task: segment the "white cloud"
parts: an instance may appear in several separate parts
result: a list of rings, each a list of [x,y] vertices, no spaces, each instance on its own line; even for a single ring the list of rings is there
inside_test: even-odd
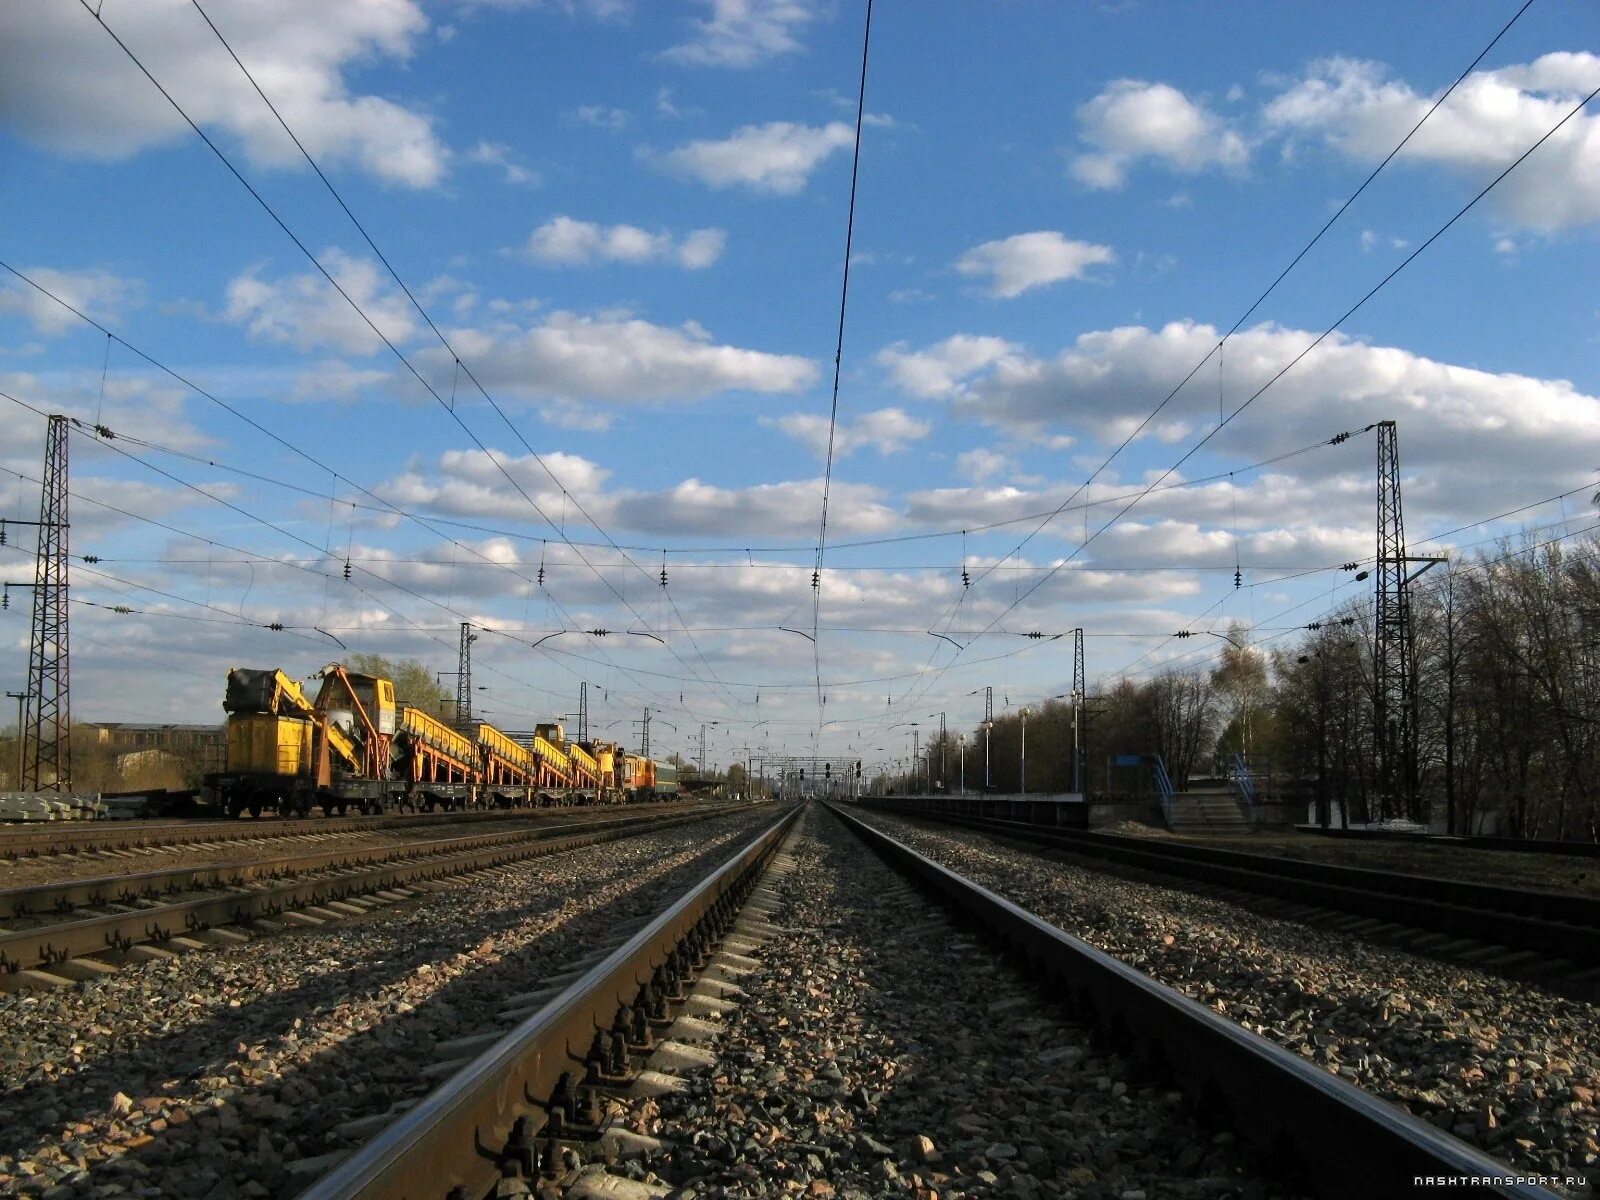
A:
[[[986,278],[990,295],[1001,298],[1013,298],[1028,290],[1055,282],[1083,278],[1089,267],[1115,262],[1116,256],[1110,247],[1071,239],[1057,231],[1035,231],[984,243],[966,252],[956,263],[956,270],[965,276]]]
[[[349,354],[371,354],[383,349],[383,343],[356,311],[320,274],[306,273],[272,281],[262,279],[256,267],[232,279],[226,290],[225,319],[245,326],[252,336],[291,344],[302,350],[330,347]],[[398,343],[410,337],[417,328],[416,311],[373,262],[330,247],[319,256],[329,272],[390,340]]]
[[[477,164],[497,166],[501,168],[505,182],[517,185],[535,185],[540,182],[539,174],[513,162],[511,147],[498,143],[480,141],[466,155],[467,161]]]
[[[1545,55],[1532,63],[1472,73],[1418,131],[1394,165],[1435,164],[1463,176],[1472,185],[1481,186],[1543,135],[1600,82],[1600,54],[1563,52]],[[1314,64],[1307,75],[1264,107],[1264,120],[1276,132],[1316,137],[1341,154],[1365,164],[1382,160],[1433,103],[1433,98],[1389,76],[1382,64],[1334,57]],[[1527,226],[1547,232],[1600,220],[1600,116],[1579,113],[1496,188],[1490,199],[1502,213]]]
[[[1168,84],[1122,79],[1109,84],[1093,99],[1079,108],[1077,113],[1082,140],[1095,148],[1074,158],[1070,169],[1075,179],[1094,189],[1116,189],[1125,185],[1128,170],[1141,159],[1150,158],[1182,173],[1196,173],[1211,167],[1238,169],[1249,163],[1249,147],[1242,136],[1227,126],[1224,120]]]
[[[104,269],[69,271],[37,266],[23,268],[22,272],[74,308],[105,323],[116,324],[126,309],[142,306],[144,286],[141,281],[126,278]],[[25,317],[36,331],[49,335],[60,334],[84,326],[80,319],[44,294],[8,273],[0,278],[0,314],[15,314]]]
[[[658,534],[739,534],[798,535],[814,532],[822,496],[822,479],[783,481],[731,489],[693,478],[656,490],[609,490],[610,472],[590,459],[557,451],[541,455],[570,494],[582,500],[586,510],[609,529]],[[414,468],[374,489],[394,503],[456,517],[526,519],[532,514],[526,500],[506,482],[497,462],[548,512],[560,510],[561,491],[531,457],[472,451],[446,451],[431,468]],[[834,480],[830,502],[830,527],[857,533],[879,533],[897,525],[900,517],[883,502],[883,492],[873,486]]]
[[[977,448],[960,453],[957,457],[957,470],[976,484],[981,484],[995,475],[1011,469],[1013,465],[1008,455],[986,448]]]
[[[1332,335],[1231,425],[1222,446],[1248,459],[1290,450],[1323,435],[1389,418],[1400,422],[1403,460],[1408,471],[1435,469],[1440,490],[1458,499],[1461,512],[1482,509],[1483,488],[1499,481],[1525,492],[1529,477],[1549,483],[1593,477],[1592,447],[1600,437],[1600,398],[1580,393],[1569,381],[1486,371],[1432,360],[1395,347],[1372,346],[1349,336]],[[1120,440],[1218,343],[1219,330],[1192,322],[1174,322],[1158,329],[1134,326],[1085,333],[1054,357],[1033,357],[1013,348],[993,355],[982,373],[937,370],[948,360],[947,341],[917,354],[898,351],[898,362],[928,369],[900,380],[907,390],[922,395],[935,384],[946,384],[957,414],[1023,434],[1086,432],[1106,441]],[[1241,401],[1267,382],[1316,337],[1312,332],[1262,325],[1236,333],[1227,343],[1227,395]],[[1216,391],[1201,387],[1180,395],[1151,436],[1189,441],[1199,424],[1216,420]],[[1324,459],[1311,455],[1297,461],[1297,475],[1315,474]],[[962,365],[982,360],[972,353]]]
[[[807,0],[700,0],[711,11],[709,17],[694,21],[695,33],[693,39],[669,48],[663,55],[668,60],[688,65],[744,68],[757,65],[777,56],[797,51],[802,47],[795,35],[798,29],[814,18],[813,5]]]
[[[920,351],[908,351],[904,343],[898,343],[880,352],[876,360],[888,368],[897,385],[910,394],[925,399],[947,398],[957,393],[963,380],[992,365],[1018,353],[1019,347],[999,337],[958,334]]]
[[[811,384],[817,376],[815,364],[804,358],[717,344],[706,330],[691,321],[676,329],[625,316],[585,316],[558,311],[533,327],[452,330],[450,339],[480,381],[492,391],[532,400],[639,402],[700,399],[723,392],[793,393]],[[448,380],[452,362],[440,351],[430,350],[419,357],[434,376]]]
[[[631,114],[628,110],[604,105],[584,105],[575,110],[574,116],[578,121],[600,128],[616,131],[623,129],[631,122]]]
[[[835,152],[853,145],[854,127],[843,122],[831,122],[822,128],[782,121],[742,127],[721,141],[698,140],[664,154],[661,159],[670,169],[716,188],[738,186],[759,192],[787,195],[801,191],[814,171]]]
[[[902,409],[891,407],[866,413],[852,421],[841,421],[835,431],[834,450],[836,457],[843,458],[861,448],[871,448],[882,454],[893,454],[907,449],[912,442],[925,438],[932,430],[931,422],[913,418]],[[826,455],[829,437],[829,419],[819,414],[797,414],[784,415],[772,422],[786,434],[806,445],[820,458]]]
[[[429,23],[416,0],[369,0],[360,4],[327,4],[320,0],[279,0],[271,4],[218,4],[212,17],[313,156],[325,164],[352,163],[385,182],[420,188],[437,184],[447,171],[448,151],[435,134],[432,117],[380,97],[352,92],[345,75],[354,65],[379,57],[405,61]],[[0,5],[0,119],[29,141],[67,155],[105,161],[124,160],[146,149],[194,137],[187,126],[83,8],[75,4],[25,3]],[[258,166],[299,167],[300,154],[190,5],[179,0],[144,0],[106,9],[105,20],[198,123],[227,133]]]
[[[521,251],[524,256],[536,262],[559,266],[578,266],[600,261],[629,263],[672,262],[686,269],[703,269],[712,265],[720,258],[726,242],[726,233],[718,229],[693,230],[678,240],[669,232],[654,233],[626,224],[606,226],[558,215],[534,231]]]

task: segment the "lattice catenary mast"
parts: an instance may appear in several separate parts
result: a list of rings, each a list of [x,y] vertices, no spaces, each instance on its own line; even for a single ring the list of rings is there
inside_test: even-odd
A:
[[[456,707],[456,722],[458,729],[464,732],[470,730],[472,723],[471,645],[477,638],[469,622],[461,622],[458,661]]]
[[[27,744],[21,783],[23,790],[71,790],[69,629],[68,624],[68,418],[52,414],[47,429],[34,584],[28,684],[28,710],[22,733]]]
[[[1414,642],[1410,582],[1443,558],[1408,555],[1404,533],[1396,422],[1388,419],[1377,424],[1377,533],[1378,553],[1375,605],[1374,661],[1374,705],[1378,795],[1381,816],[1386,819],[1402,816],[1414,821],[1422,817],[1418,790],[1417,709]],[[1409,570],[1414,562],[1422,564],[1416,572]]]

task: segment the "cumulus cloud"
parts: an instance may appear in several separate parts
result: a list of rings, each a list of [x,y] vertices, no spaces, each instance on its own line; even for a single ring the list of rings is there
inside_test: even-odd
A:
[[[1480,185],[1534,143],[1600,82],[1600,54],[1558,51],[1527,64],[1471,73],[1414,136],[1395,165],[1435,164]],[[1314,64],[1306,76],[1266,105],[1263,115],[1268,127],[1278,132],[1316,138],[1339,153],[1364,164],[1382,160],[1433,103],[1433,98],[1390,76],[1383,64],[1333,57]],[[1548,231],[1600,221],[1600,116],[1579,113],[1499,186],[1491,198],[1502,213],[1531,228]]]
[[[1111,247],[1071,239],[1057,231],[1036,231],[980,244],[962,255],[955,264],[958,273],[985,280],[990,295],[1001,298],[1013,298],[1031,289],[1059,281],[1083,278],[1090,267],[1115,262],[1116,256]]]
[[[387,183],[420,188],[436,185],[446,173],[449,156],[428,115],[375,95],[353,92],[346,75],[356,65],[376,57],[405,61],[429,23],[416,0],[369,0],[360,4],[329,5],[319,0],[280,0],[271,4],[215,4],[211,16],[313,155],[326,164],[350,163]],[[79,5],[26,3],[0,5],[0,120],[30,142],[70,156],[110,162],[193,136],[184,122]],[[140,4],[111,6],[105,19],[198,123],[225,132],[257,166],[299,167],[300,154],[190,5],[179,0],[145,0]]]
[[[533,185],[540,181],[537,173],[515,163],[510,147],[503,144],[480,140],[466,155],[467,161],[477,164],[500,167],[505,182],[517,185]]]
[[[471,362],[476,377],[493,392],[534,400],[644,402],[699,399],[724,392],[792,393],[812,384],[818,372],[808,359],[716,343],[709,332],[694,322],[672,328],[625,316],[587,316],[557,311],[533,326],[453,330],[449,336],[464,360]],[[448,379],[452,362],[440,351],[430,350],[420,357],[438,378]]]
[[[1094,148],[1073,158],[1070,172],[1080,182],[1094,189],[1115,189],[1125,186],[1128,170],[1141,159],[1154,159],[1173,170],[1192,174],[1211,168],[1240,169],[1249,162],[1249,148],[1244,138],[1217,115],[1168,84],[1126,79],[1114,81],[1077,111],[1080,138]]]
[[[22,272],[59,298],[85,314],[106,323],[115,324],[127,309],[140,306],[143,301],[143,283],[100,268],[73,271],[38,266],[22,268]],[[0,314],[13,314],[25,318],[38,333],[56,335],[82,326],[80,319],[43,293],[8,273],[0,281]]]
[[[668,535],[746,534],[799,535],[814,532],[822,495],[822,479],[790,480],[729,489],[691,477],[667,488],[648,490],[614,489],[608,486],[612,472],[581,456],[553,451],[542,456],[568,493],[581,499],[587,511],[609,529]],[[450,516],[526,520],[530,515],[529,503],[505,481],[497,462],[549,513],[560,509],[561,491],[532,457],[473,451],[447,451],[429,468],[417,466],[374,489],[392,502]],[[883,532],[900,520],[878,487],[835,480],[830,501],[830,527],[857,533]]]
[[[926,399],[949,398],[959,391],[964,380],[993,365],[1019,353],[1021,348],[1000,337],[958,334],[919,351],[909,351],[905,343],[897,343],[880,352],[876,360],[888,368],[892,379],[909,394]]]
[[[346,354],[375,353],[383,348],[382,341],[356,311],[320,274],[305,273],[274,280],[263,279],[257,267],[234,278],[226,287],[225,319],[246,327],[252,336],[305,349],[332,348]],[[418,327],[415,309],[373,262],[330,247],[318,256],[329,272],[390,340],[398,343],[410,337]]]
[[[1505,481],[1525,492],[1527,479],[1582,481],[1594,472],[1588,448],[1600,437],[1600,399],[1580,392],[1568,381],[1469,368],[1335,334],[1262,395],[1217,445],[1252,459],[1292,449],[1316,437],[1386,419],[1398,419],[1407,470],[1431,467],[1438,471],[1439,496],[1453,495],[1468,513],[1482,507],[1482,488],[1490,481]],[[1053,357],[1035,357],[1009,346],[980,368],[983,355],[971,353],[962,363],[965,373],[949,366],[948,341],[921,352],[895,351],[901,385],[914,394],[944,394],[957,414],[1034,437],[1042,430],[1120,440],[1210,351],[1221,337],[1215,327],[1191,322],[1174,322],[1158,329],[1134,326],[1085,333]],[[1317,336],[1311,332],[1262,324],[1228,339],[1227,394],[1241,401],[1273,377]],[[1164,416],[1172,439],[1189,440],[1185,427],[1215,421],[1215,391],[1200,389],[1180,396]],[[1298,474],[1316,473],[1323,458],[1312,455],[1297,461]]]
[[[747,68],[802,48],[795,33],[814,18],[813,6],[806,0],[700,0],[701,6],[711,10],[707,17],[694,20],[694,37],[665,51],[664,59],[686,65]]]
[[[914,418],[900,408],[891,407],[862,414],[858,419],[839,422],[833,439],[835,456],[843,458],[862,448],[871,448],[882,454],[893,454],[907,449],[911,443],[925,438],[932,430],[931,422]],[[772,422],[786,434],[805,445],[820,457],[826,456],[829,439],[829,419],[819,414],[788,414]]]
[[[960,453],[956,458],[958,472],[979,485],[995,475],[1012,468],[1012,461],[1007,455],[988,448],[977,448]]]
[[[666,153],[661,160],[672,171],[717,188],[738,187],[771,194],[790,195],[801,191],[817,168],[835,152],[853,145],[854,127],[838,121],[819,127],[781,121],[741,127],[724,140],[697,140]]]
[[[634,264],[669,262],[691,270],[703,269],[712,265],[720,258],[726,243],[726,232],[712,228],[691,231],[680,239],[668,232],[652,232],[627,224],[607,226],[558,215],[534,231],[521,251],[523,256],[535,262],[558,266],[578,266],[607,261]]]
[[[628,110],[604,105],[584,105],[576,109],[573,115],[580,122],[600,128],[616,131],[623,129],[631,122],[632,115]]]

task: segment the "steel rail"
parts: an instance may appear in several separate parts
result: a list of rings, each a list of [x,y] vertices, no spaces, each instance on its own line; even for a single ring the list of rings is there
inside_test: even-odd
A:
[[[1259,854],[966,815],[918,805],[887,804],[875,799],[862,801],[863,806],[954,824],[1070,853],[1105,859],[1123,865],[1360,915],[1542,953],[1588,965],[1600,963],[1600,898],[1543,890],[1517,888],[1291,859]]]
[[[565,1076],[622,1077],[616,1060],[600,1061],[619,1051],[628,1059],[647,1053],[652,1041],[643,1009],[662,992],[682,988],[685,960],[700,959],[726,927],[802,810],[794,807],[601,962],[299,1196],[299,1200],[442,1200],[449,1196],[479,1197],[494,1194],[504,1169],[527,1180],[536,1173],[538,1157],[534,1136],[564,1118],[555,1098]],[[660,1010],[649,1018],[659,1024]]]
[[[576,805],[547,808],[477,810],[368,816],[257,820],[219,819],[198,821],[144,822],[99,821],[86,823],[50,822],[41,827],[0,828],[0,859],[107,850],[127,850],[202,842],[259,839],[357,831],[372,831],[436,823],[476,822],[555,815],[571,808],[600,807]]]
[[[1420,1184],[1426,1178],[1517,1180],[1526,1175],[1486,1156],[1449,1135],[1265,1039],[932,860],[831,804],[829,809],[885,860],[918,880],[964,916],[980,924],[1015,953],[1073,1009],[1104,1027],[1115,1041],[1173,1079],[1207,1111],[1227,1118],[1227,1128],[1264,1149],[1271,1159],[1321,1197],[1389,1196],[1438,1191]],[[1524,1181],[1447,1188],[1453,1193],[1553,1200],[1557,1193]]]
[[[77,908],[112,903],[130,903],[201,888],[236,886],[263,879],[275,879],[292,874],[414,859],[427,856],[544,839],[625,823],[640,816],[636,812],[594,813],[590,819],[372,847],[347,847],[293,854],[252,862],[225,862],[145,872],[69,880],[0,890],[0,918],[67,912]],[[699,805],[675,810],[675,816],[715,810],[711,806]]]
[[[1337,839],[1398,841],[1443,848],[1501,852],[1532,853],[1580,857],[1600,857],[1600,842],[1587,842],[1571,840],[1527,839],[1502,836],[1414,833],[1395,830],[1324,827],[1312,824],[1297,824],[1293,827],[1300,832]]]
[[[351,872],[293,881],[258,890],[230,891],[193,900],[49,925],[34,929],[0,932],[0,971],[17,972],[106,951],[125,950],[138,943],[162,942],[215,925],[246,923],[418,881],[426,881],[602,843],[708,818],[709,813],[692,813],[626,822],[579,834],[364,868]]]

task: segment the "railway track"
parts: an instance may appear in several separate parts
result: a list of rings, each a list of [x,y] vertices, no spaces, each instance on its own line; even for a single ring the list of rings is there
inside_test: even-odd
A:
[[[301,819],[231,820],[53,823],[40,827],[0,828],[0,860],[16,860],[43,856],[98,854],[109,858],[134,856],[147,850],[203,843],[242,844],[271,839],[410,828],[445,823],[475,823],[514,819],[560,818],[582,809],[566,807],[545,809],[499,809],[425,813],[397,813],[358,817],[321,817]],[[676,804],[651,806],[652,810],[669,811],[681,807]]]
[[[0,990],[61,985],[115,969],[123,962],[249,938],[236,927],[265,931],[274,923],[305,926],[359,914],[376,906],[410,898],[435,881],[691,822],[733,810],[723,806],[698,806],[666,812],[640,810],[624,815],[592,815],[586,820],[376,848],[347,848],[298,854],[263,862],[235,863],[49,884],[0,892],[0,920],[27,927],[0,929]],[[101,910],[84,916],[86,906]]]
[[[922,1195],[1006,1186],[1009,1195],[1039,1195],[1039,1180],[1107,1195],[1149,1194],[1132,1182],[1143,1177],[1189,1182],[1202,1167],[1209,1183],[1247,1193],[1394,1196],[1422,1190],[1422,1180],[1451,1179],[1453,1191],[1532,1198],[1555,1195],[1431,1126],[1259,1038],[849,816],[813,810],[785,814],[673,905],[592,964],[304,1192],[305,1200],[459,1200],[531,1194],[641,1199],[678,1193],[835,1195],[835,1186]],[[894,1073],[901,1056],[928,1072],[973,1070],[962,1087],[924,1092],[921,1077]],[[1211,1125],[1177,1113],[1177,1086]],[[1059,1122],[1032,1120],[1046,1100],[1064,1114]],[[952,909],[960,932],[921,897]],[[1106,1140],[1075,1135],[1104,1121]],[[929,965],[944,964],[946,977],[930,988]],[[1103,1035],[1091,1042],[1080,1026],[1092,1021]]]
[[[1406,947],[1412,951],[1509,973],[1532,971],[1543,978],[1568,980],[1584,991],[1600,984],[1600,898],[1291,859],[1195,845],[1052,827],[945,811],[913,801],[862,800],[862,807],[983,831],[1032,847],[1055,850],[1164,877],[1175,877],[1242,898],[1268,897],[1277,902],[1272,914]]]

